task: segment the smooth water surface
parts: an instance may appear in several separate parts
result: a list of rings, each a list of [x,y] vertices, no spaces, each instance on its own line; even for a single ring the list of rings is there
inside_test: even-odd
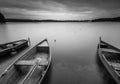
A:
[[[31,45],[34,45],[40,41],[45,38],[48,38],[49,41],[51,46],[52,56],[52,61],[50,69],[43,82],[43,84],[113,84],[115,83],[107,72],[102,65],[98,57],[97,52],[97,45],[99,41],[99,37],[101,36],[103,40],[112,44],[119,48],[120,48],[120,24],[118,23],[107,22],[105,23],[8,23],[5,25],[0,25],[0,43],[4,43],[7,42],[21,39],[25,39],[29,37],[31,38]],[[11,62],[12,64],[12,60],[15,60],[16,55],[15,57],[11,57],[11,59],[5,59],[5,61],[9,61],[10,62],[6,62],[7,64],[4,63],[4,59],[0,58],[2,61],[0,64],[3,67],[7,67]],[[2,72],[2,67],[0,71]]]

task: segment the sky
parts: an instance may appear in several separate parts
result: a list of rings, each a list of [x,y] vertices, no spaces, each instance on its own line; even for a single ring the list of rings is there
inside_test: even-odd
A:
[[[39,20],[47,19],[64,20],[85,20],[90,19],[103,18],[116,17],[120,16],[120,0],[0,0],[0,12],[7,18],[27,19],[41,19]]]

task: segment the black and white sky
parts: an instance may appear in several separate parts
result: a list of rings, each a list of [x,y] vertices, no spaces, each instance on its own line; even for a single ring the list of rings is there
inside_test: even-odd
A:
[[[120,0],[0,0],[0,11],[4,14],[6,18],[18,18],[25,19],[23,18],[36,19],[49,19],[66,20],[82,20],[98,18],[111,17],[115,17],[120,16]]]

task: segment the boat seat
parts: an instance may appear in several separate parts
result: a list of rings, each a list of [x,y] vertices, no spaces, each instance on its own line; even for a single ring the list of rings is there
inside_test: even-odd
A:
[[[17,65],[28,65],[31,66],[29,65],[34,65],[34,61],[30,60],[26,61],[28,60],[20,60],[22,61],[18,61],[18,62],[14,64]]]
[[[120,52],[117,51],[112,49],[102,49],[102,51],[107,52],[118,53],[120,53]]]
[[[111,66],[116,70],[120,70],[120,63],[110,63]]]
[[[29,60],[21,60],[14,64],[17,65],[22,65],[27,66],[31,66],[35,64],[39,64],[39,66],[43,66],[48,65],[48,61],[46,59],[36,58],[37,59]]]

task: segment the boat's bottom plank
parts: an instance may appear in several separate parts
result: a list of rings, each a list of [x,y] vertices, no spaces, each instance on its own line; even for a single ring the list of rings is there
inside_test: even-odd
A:
[[[37,84],[42,76],[42,74],[45,68],[45,66],[39,66],[35,68],[33,74],[32,72],[31,76],[28,77],[24,82],[24,84]]]

